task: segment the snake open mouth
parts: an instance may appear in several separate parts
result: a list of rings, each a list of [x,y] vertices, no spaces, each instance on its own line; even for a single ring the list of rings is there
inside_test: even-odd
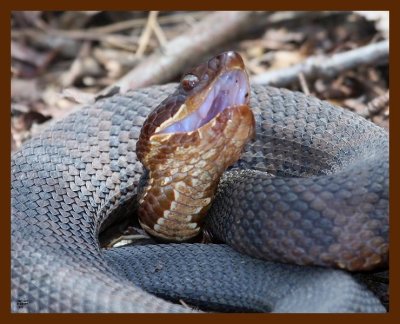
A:
[[[159,133],[171,133],[190,132],[196,130],[206,124],[227,108],[243,105],[248,103],[249,91],[249,83],[246,73],[242,70],[234,69],[223,74],[214,82],[205,99],[198,109],[184,118],[160,131]]]

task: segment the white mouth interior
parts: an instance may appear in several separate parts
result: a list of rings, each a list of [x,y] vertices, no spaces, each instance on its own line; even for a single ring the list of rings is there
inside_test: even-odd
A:
[[[242,105],[246,103],[249,90],[248,81],[245,72],[238,70],[234,70],[222,74],[215,83],[200,107],[189,115],[177,122],[160,131],[159,133],[176,133],[193,131],[206,124],[226,108]]]

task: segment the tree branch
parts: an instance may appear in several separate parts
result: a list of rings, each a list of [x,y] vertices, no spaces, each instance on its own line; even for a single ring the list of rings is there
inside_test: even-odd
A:
[[[254,76],[250,79],[253,84],[261,84],[278,86],[282,87],[298,80],[299,74],[303,74],[305,78],[315,78],[319,77],[328,78],[333,77],[346,70],[354,68],[360,65],[368,65],[387,61],[389,56],[389,40],[379,42],[364,46],[350,51],[334,54],[330,56],[314,56],[310,57],[303,62],[283,69],[275,70]]]

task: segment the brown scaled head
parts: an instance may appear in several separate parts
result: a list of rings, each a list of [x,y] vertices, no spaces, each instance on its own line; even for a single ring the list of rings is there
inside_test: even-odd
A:
[[[152,136],[167,136],[171,134],[182,133],[189,133],[198,129],[213,119],[221,112],[227,108],[243,105],[248,105],[250,89],[248,77],[241,57],[237,52],[229,51],[218,55],[206,62],[199,65],[183,76],[177,90],[160,104],[147,118],[142,128],[136,150],[139,160],[143,161],[144,156],[149,152],[149,141]]]

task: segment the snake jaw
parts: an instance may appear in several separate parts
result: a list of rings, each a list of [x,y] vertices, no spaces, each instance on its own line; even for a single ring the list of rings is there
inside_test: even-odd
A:
[[[244,105],[248,105],[249,92],[250,92],[247,74],[243,70],[235,69],[223,74],[210,86],[204,100],[197,109],[182,119],[181,119],[158,131],[156,134],[163,134],[194,131],[207,123],[214,118],[225,109],[228,109],[237,106]],[[186,104],[184,108],[186,109]]]

